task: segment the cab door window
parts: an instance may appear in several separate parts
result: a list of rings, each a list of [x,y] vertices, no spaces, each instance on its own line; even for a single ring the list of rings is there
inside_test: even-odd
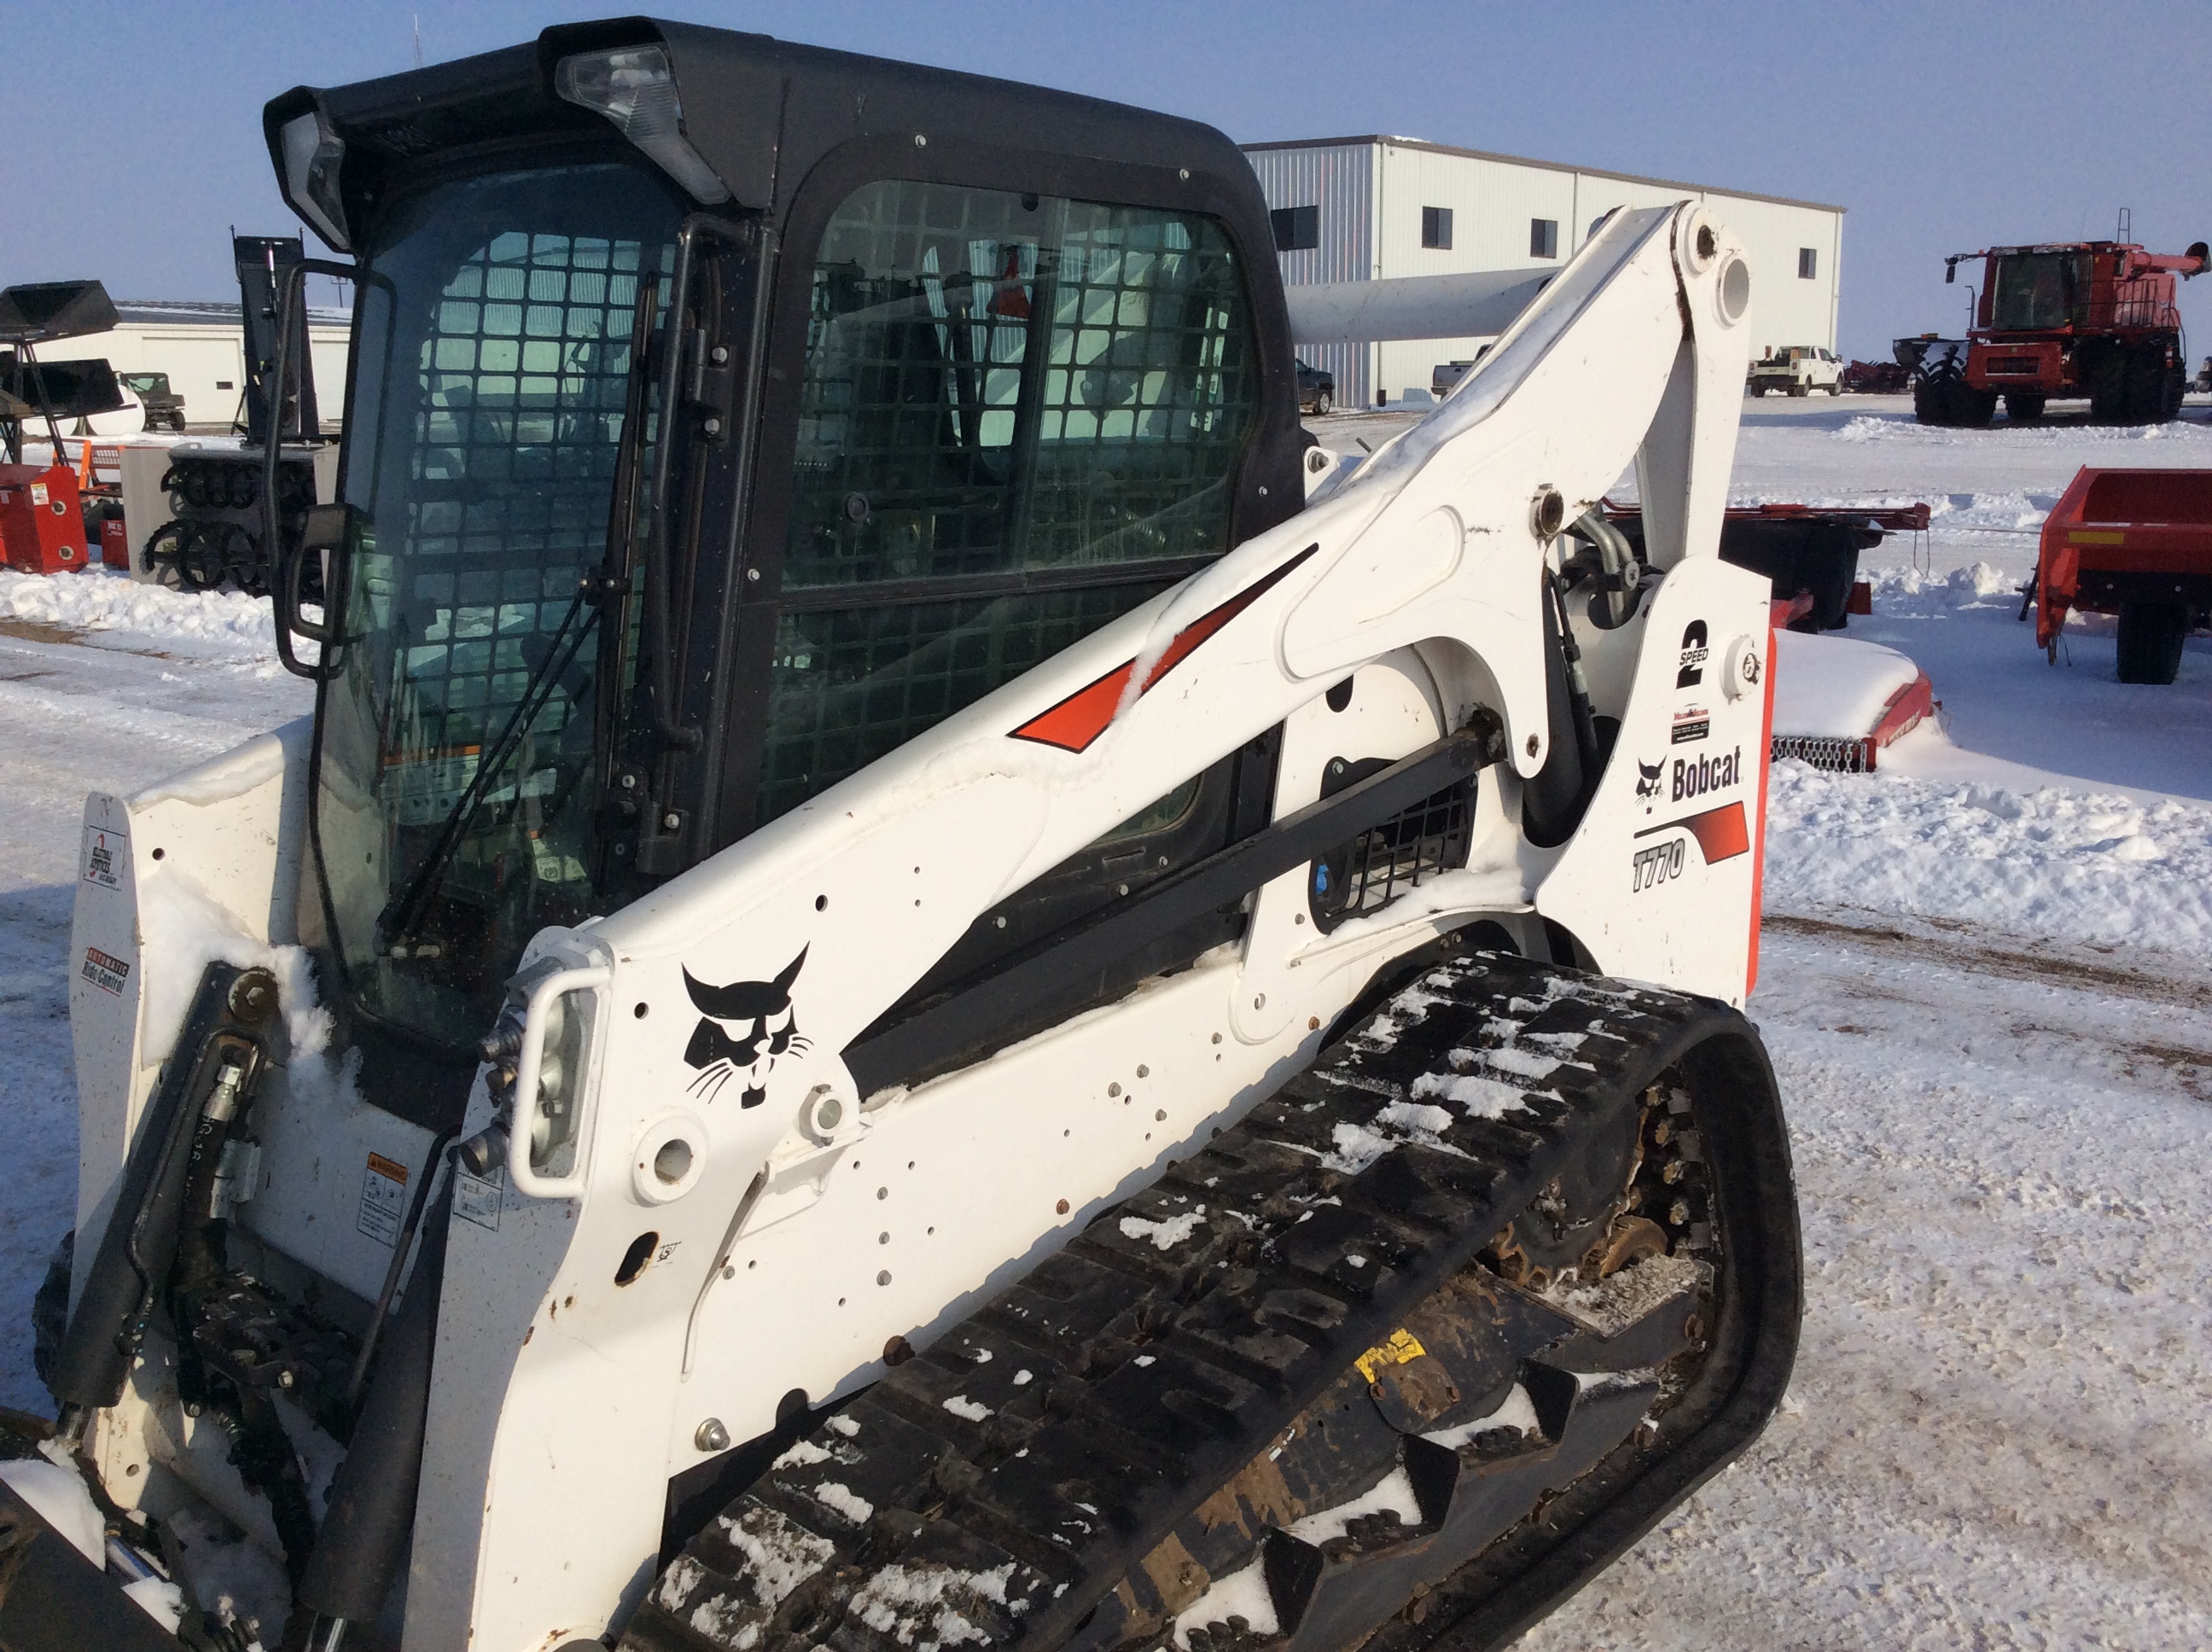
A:
[[[1194,214],[913,181],[878,181],[855,191],[835,210],[815,256],[755,820],[778,816],[1171,585],[1228,548],[1234,477],[1257,410],[1260,385],[1241,270],[1222,227]]]

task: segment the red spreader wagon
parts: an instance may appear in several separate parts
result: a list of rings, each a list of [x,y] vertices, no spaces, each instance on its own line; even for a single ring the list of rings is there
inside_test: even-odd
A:
[[[2212,626],[2212,470],[2124,470],[2083,467],[2051,511],[2042,530],[2033,599],[2037,616],[2037,641],[2055,661],[2057,638],[2069,610],[2118,615],[2118,676],[2124,682],[2167,685],[2175,678],[2187,634]]]

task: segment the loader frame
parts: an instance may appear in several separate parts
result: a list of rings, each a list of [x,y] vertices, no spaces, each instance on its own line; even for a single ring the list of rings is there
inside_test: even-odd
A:
[[[328,1218],[349,1195],[315,1187],[324,1163],[434,1182],[412,1312],[434,1323],[405,1582],[390,1598],[408,1648],[549,1646],[619,1625],[653,1580],[678,1488],[805,1411],[848,1397],[1278,1089],[1401,959],[1477,926],[1514,950],[1741,1004],[1754,977],[1771,663],[1766,583],[1715,555],[1746,360],[1751,278],[1738,243],[1694,203],[1613,214],[1431,416],[1309,501],[1279,289],[1246,281],[1264,392],[1233,486],[1228,553],[774,820],[754,821],[747,698],[780,586],[778,514],[811,229],[857,179],[924,176],[1068,196],[1118,189],[1206,215],[1261,262],[1272,255],[1257,188],[1218,133],[1098,105],[682,27],[629,22],[551,31],[537,47],[270,106],[270,143],[308,117],[345,134],[339,187],[307,203],[336,232],[404,189],[428,118],[482,166],[519,153],[517,110],[576,153],[605,151],[605,124],[549,98],[548,81],[575,52],[657,42],[687,93],[688,137],[726,186],[753,263],[681,282],[660,370],[669,515],[651,529],[684,589],[634,720],[652,723],[635,899],[530,942],[481,1058],[377,1027],[314,969],[313,731],[299,725],[137,796],[91,799],[74,946],[131,967],[72,987],[87,1141],[79,1201],[79,1297],[178,1021],[179,964],[209,937],[280,981],[289,1044],[256,1103],[265,1181],[238,1223],[274,1279],[372,1300],[409,1253]],[[178,1405],[176,1352],[154,1323],[119,1398],[88,1409],[84,1445],[103,1485],[207,1498],[268,1545],[267,1515]],[[1351,911],[1321,900],[1334,848],[1449,798],[1452,847]],[[1212,774],[1207,834],[1133,881],[1094,846],[1156,800]],[[1573,532],[1632,460],[1642,483],[1644,560],[1615,569]],[[1049,142],[1033,153],[971,148],[940,133],[1030,112]],[[307,1467],[354,1492],[333,1441]],[[863,133],[806,112],[854,109]]]

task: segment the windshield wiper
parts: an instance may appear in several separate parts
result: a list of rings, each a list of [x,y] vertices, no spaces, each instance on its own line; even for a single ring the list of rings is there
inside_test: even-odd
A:
[[[426,900],[441,881],[497,775],[579,652],[599,613],[599,598],[613,592],[614,582],[602,573],[584,575],[539,664],[531,674],[509,718],[494,741],[481,751],[476,770],[446,817],[436,841],[404,886],[396,892],[380,914],[376,931],[392,949],[410,939]]]
[[[376,932],[390,949],[410,941],[428,897],[437,888],[485,799],[490,783],[537,716],[558,679],[574,661],[604,604],[629,588],[624,568],[634,530],[637,464],[643,437],[653,319],[658,310],[659,279],[649,275],[640,285],[633,313],[629,380],[616,465],[617,483],[603,568],[584,575],[539,664],[527,680],[513,713],[493,743],[480,752],[477,768],[441,825],[438,838],[409,880],[386,903],[377,919]]]

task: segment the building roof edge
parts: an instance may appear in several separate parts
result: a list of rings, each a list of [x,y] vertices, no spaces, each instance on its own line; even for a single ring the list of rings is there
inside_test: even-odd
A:
[[[1698,184],[1449,145],[1419,139],[1382,134],[1367,134],[1322,138],[1283,140],[1243,143],[1238,147],[1248,155],[1260,151],[1308,149],[1389,146],[1603,179],[1643,185],[1717,195],[1844,215],[1850,210],[1843,205],[1776,195],[1716,185]]]

